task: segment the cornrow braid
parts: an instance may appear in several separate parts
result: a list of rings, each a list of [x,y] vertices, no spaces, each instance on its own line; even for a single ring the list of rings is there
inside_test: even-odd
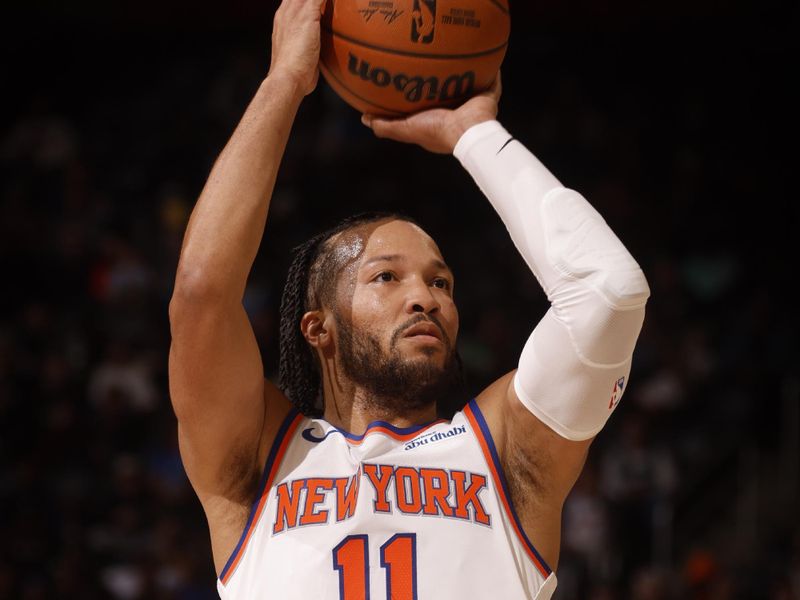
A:
[[[287,279],[281,299],[279,337],[280,350],[279,363],[279,386],[296,408],[306,416],[320,416],[322,412],[322,402],[321,377],[317,357],[313,349],[306,341],[300,329],[300,322],[306,312],[320,308],[320,299],[327,296],[325,289],[316,289],[327,285],[333,287],[336,282],[329,280],[334,270],[329,268],[320,276],[315,276],[330,256],[334,245],[328,242],[340,233],[368,224],[383,220],[402,220],[417,224],[411,217],[395,213],[370,212],[348,217],[332,228],[313,237],[293,250],[294,255],[288,271]]]

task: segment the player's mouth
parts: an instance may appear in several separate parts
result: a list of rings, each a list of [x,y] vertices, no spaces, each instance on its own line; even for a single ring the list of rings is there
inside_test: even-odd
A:
[[[438,327],[434,324],[430,322],[420,322],[408,328],[402,337],[411,339],[417,342],[426,343],[443,343],[442,335]]]

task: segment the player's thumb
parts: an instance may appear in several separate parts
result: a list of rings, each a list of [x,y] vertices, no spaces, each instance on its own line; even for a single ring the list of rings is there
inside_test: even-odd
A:
[[[384,119],[373,115],[364,114],[361,119],[363,124],[371,129],[377,137],[390,139],[402,142],[410,142],[410,140],[405,122],[397,120]]]

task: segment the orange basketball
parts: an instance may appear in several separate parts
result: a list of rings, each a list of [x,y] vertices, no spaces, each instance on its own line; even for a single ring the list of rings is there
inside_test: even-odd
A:
[[[384,116],[400,116],[437,106],[452,106],[489,87],[494,80],[505,55],[510,31],[510,21],[507,0],[328,0],[322,21],[321,73],[334,90],[349,104],[359,111]]]

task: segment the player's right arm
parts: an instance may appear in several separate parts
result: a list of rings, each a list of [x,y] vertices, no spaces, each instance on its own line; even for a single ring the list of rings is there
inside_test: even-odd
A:
[[[247,279],[261,241],[275,179],[296,112],[304,96],[314,89],[318,76],[320,0],[284,0],[275,16],[270,70],[213,168],[191,216],[184,239],[169,310],[172,339],[169,357],[169,390],[178,423],[181,456],[188,475],[208,517],[216,566],[219,572],[236,543],[271,441],[290,404],[277,388],[264,379],[262,362],[256,339],[242,304]]]
[[[453,152],[483,190],[505,224],[518,249],[553,305],[531,334],[520,358],[518,369],[499,379],[475,398],[497,447],[521,524],[551,567],[556,565],[560,546],[561,512],[564,501],[582,469],[590,443],[616,407],[627,383],[633,351],[642,325],[649,288],[640,267],[596,210],[577,192],[563,186],[544,165],[495,120],[500,92],[499,80],[492,89],[473,98],[455,110],[433,109],[396,121],[367,117],[363,120],[380,136],[418,144],[434,152]]]

